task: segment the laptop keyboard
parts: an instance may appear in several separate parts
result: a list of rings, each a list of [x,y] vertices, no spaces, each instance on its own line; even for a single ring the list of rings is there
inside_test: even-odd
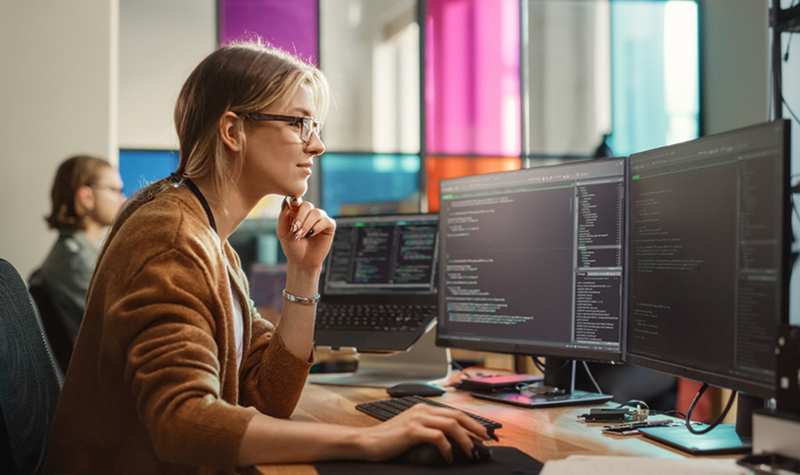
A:
[[[436,306],[408,305],[382,305],[330,304],[320,303],[317,310],[316,319],[316,328],[326,330],[367,330],[390,331],[415,331],[432,317],[436,316]]]

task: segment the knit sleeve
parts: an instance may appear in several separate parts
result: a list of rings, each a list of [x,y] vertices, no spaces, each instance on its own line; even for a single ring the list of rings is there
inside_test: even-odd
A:
[[[124,376],[132,394],[139,419],[148,432],[157,455],[164,462],[234,471],[243,434],[255,412],[223,400],[222,383],[225,369],[220,364],[217,341],[226,341],[225,325],[218,325],[215,316],[224,315],[223,302],[217,297],[219,290],[214,288],[211,272],[199,260],[175,249],[156,255],[139,271],[109,308],[103,330],[105,344],[118,348],[127,348],[127,359]]]
[[[286,348],[280,336],[280,330],[276,331],[273,325],[259,316],[255,310],[251,307],[252,323],[252,336],[250,348],[247,355],[243,358],[240,388],[240,404],[244,406],[253,406],[261,412],[274,417],[288,418],[295,409],[306,381],[307,376],[313,362],[313,354],[307,359],[298,358]]]

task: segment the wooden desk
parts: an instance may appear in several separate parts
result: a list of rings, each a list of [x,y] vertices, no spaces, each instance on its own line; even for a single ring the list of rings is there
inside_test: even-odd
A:
[[[648,440],[640,436],[619,436],[604,434],[600,431],[604,424],[589,424],[578,421],[577,416],[587,412],[590,406],[580,406],[545,409],[528,409],[476,399],[466,393],[451,389],[438,400],[449,405],[501,422],[504,428],[495,431],[500,440],[496,445],[513,446],[544,462],[575,454],[590,455],[631,455],[667,458],[684,457],[683,453]],[[361,388],[307,384],[297,408],[290,419],[300,421],[312,421],[354,426],[371,426],[381,422],[356,410],[354,405],[388,398],[384,389]],[[250,474],[316,474],[313,465],[259,465],[250,470]]]

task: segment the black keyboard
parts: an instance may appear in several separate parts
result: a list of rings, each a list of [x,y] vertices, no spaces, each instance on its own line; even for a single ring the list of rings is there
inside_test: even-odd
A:
[[[382,305],[376,304],[368,305],[332,304],[320,303],[317,309],[316,318],[316,327],[323,330],[367,330],[390,331],[415,331],[422,325],[436,316],[436,306],[408,305]]]
[[[356,409],[370,416],[382,421],[387,420],[399,414],[413,406],[420,403],[441,407],[458,410],[469,416],[487,429],[490,435],[496,429],[502,428],[502,424],[498,422],[483,417],[421,396],[407,396],[403,397],[356,405]]]

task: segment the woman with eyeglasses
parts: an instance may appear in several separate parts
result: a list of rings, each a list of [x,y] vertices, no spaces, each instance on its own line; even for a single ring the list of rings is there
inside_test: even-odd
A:
[[[59,318],[66,335],[57,336],[68,340],[70,348],[74,344],[83,315],[87,291],[105,232],[125,199],[122,193],[122,181],[116,169],[104,159],[88,155],[78,155],[63,161],[57,170],[51,191],[52,205],[51,213],[45,218],[49,227],[58,231],[58,237],[41,267],[32,274],[29,284],[35,287],[46,287],[60,311],[54,317]],[[66,359],[61,363],[66,365]]]
[[[329,90],[321,71],[285,53],[255,43],[224,46],[204,59],[187,79],[176,102],[175,121],[180,144],[180,162],[174,175],[144,188],[127,202],[111,228],[90,287],[86,315],[60,399],[51,434],[45,473],[229,473],[257,463],[287,463],[337,459],[386,460],[421,442],[433,442],[449,457],[448,434],[471,454],[472,438],[487,439],[486,430],[459,411],[428,407],[416,408],[374,427],[358,428],[287,420],[296,406],[313,359],[313,333],[320,267],[330,247],[336,224],[325,212],[302,200],[315,158],[324,152],[318,126],[326,116]],[[276,232],[288,261],[284,307],[276,326],[260,317],[249,299],[245,275],[227,239],[266,194],[286,196]]]

